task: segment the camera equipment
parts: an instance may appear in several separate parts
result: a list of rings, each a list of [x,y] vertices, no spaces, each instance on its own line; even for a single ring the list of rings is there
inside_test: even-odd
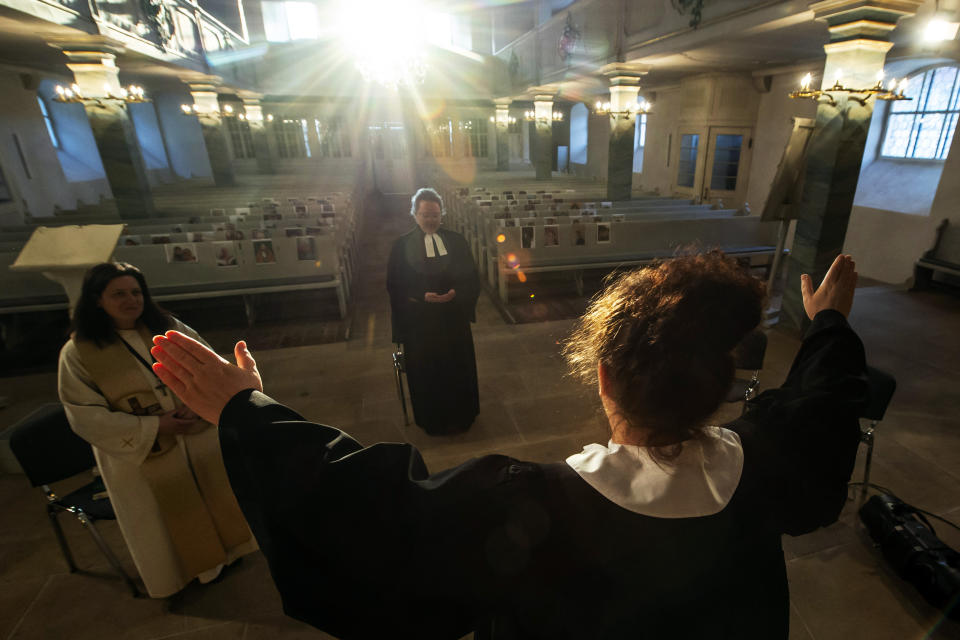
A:
[[[938,539],[926,518],[913,507],[890,495],[880,494],[871,497],[861,508],[859,514],[871,537],[878,545],[887,561],[901,577],[911,582],[929,603],[942,610],[952,619],[960,619],[960,554]]]

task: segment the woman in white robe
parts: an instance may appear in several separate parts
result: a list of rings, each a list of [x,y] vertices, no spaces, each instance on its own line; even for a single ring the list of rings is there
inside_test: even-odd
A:
[[[121,263],[103,263],[88,271],[74,316],[74,333],[61,350],[59,369],[59,394],[73,430],[93,446],[94,453],[124,538],[150,597],[160,598],[174,594],[195,578],[205,583],[216,578],[224,566],[258,547],[235,500],[223,465],[216,428],[195,415],[161,384],[152,371],[151,336],[173,328],[199,339],[196,333],[159,308],[152,300],[142,273],[134,266]]]

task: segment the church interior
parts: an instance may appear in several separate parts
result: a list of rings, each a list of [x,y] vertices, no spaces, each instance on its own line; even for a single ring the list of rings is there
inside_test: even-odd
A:
[[[538,462],[558,461],[610,436],[597,393],[567,375],[560,346],[608,273],[666,258],[685,245],[722,249],[768,283],[767,344],[758,376],[760,391],[783,382],[807,324],[799,287],[802,272],[819,281],[840,252],[854,256],[860,278],[850,322],[864,342],[869,364],[895,377],[897,389],[872,433],[869,481],[930,514],[939,540],[960,550],[960,180],[960,3],[956,0],[404,0],[0,0],[0,539],[0,638],[236,639],[333,637],[284,616],[263,555],[254,552],[210,584],[193,583],[168,598],[134,597],[76,517],[59,516],[78,571],[70,571],[44,511],[44,493],[25,475],[9,445],[14,428],[39,407],[58,402],[57,355],[70,333],[69,317],[85,267],[113,258],[141,268],[157,301],[228,357],[236,340],[245,339],[256,357],[267,393],[314,421],[344,429],[363,443],[408,442],[419,448],[432,472],[493,452]],[[481,413],[465,433],[430,436],[406,417],[410,398],[398,398],[385,270],[392,241],[412,227],[409,198],[421,186],[435,187],[445,199],[444,225],[467,238],[483,286],[473,327]],[[810,534],[782,539],[790,584],[790,640],[958,638],[960,627],[891,567],[859,521],[868,447],[863,443],[840,521]],[[128,576],[138,572],[115,520],[96,524]],[[52,485],[62,495],[92,480],[88,471]],[[740,414],[742,402],[729,402],[711,419],[718,425]]]

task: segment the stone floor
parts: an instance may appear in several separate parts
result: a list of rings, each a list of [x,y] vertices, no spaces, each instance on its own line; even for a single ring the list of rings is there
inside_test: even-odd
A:
[[[508,326],[488,297],[481,296],[475,332],[481,400],[481,416],[467,434],[433,438],[403,421],[392,374],[388,308],[383,270],[390,239],[411,222],[400,214],[369,219],[362,252],[367,258],[356,294],[351,336],[349,341],[255,352],[269,394],[310,418],[344,428],[364,442],[407,441],[420,447],[431,470],[438,470],[490,451],[538,461],[556,461],[592,442],[607,439],[595,391],[566,378],[558,347],[572,323],[568,320]],[[64,523],[82,573],[68,574],[44,514],[42,496],[20,475],[0,475],[0,639],[97,638],[162,639],[298,639],[330,637],[283,617],[263,556],[257,553],[227,571],[220,583],[192,586],[169,600],[131,599],[77,522]],[[878,431],[873,479],[912,503],[960,523],[960,298],[943,292],[913,294],[883,286],[860,287],[851,320],[864,339],[870,363],[896,374],[900,386]],[[858,527],[852,499],[838,523],[810,535],[784,539],[792,597],[791,640],[959,638],[960,624],[945,620],[887,568]],[[6,426],[41,402],[56,400],[55,373],[3,379],[10,406],[0,412],[0,424]],[[782,381],[799,342],[775,330],[771,335],[762,383],[769,388]],[[101,529],[130,572],[135,571],[115,523],[105,522]],[[953,548],[960,548],[960,532],[941,524],[936,530]],[[734,415],[738,407],[728,406],[716,418]],[[862,475],[862,451],[854,479]]]

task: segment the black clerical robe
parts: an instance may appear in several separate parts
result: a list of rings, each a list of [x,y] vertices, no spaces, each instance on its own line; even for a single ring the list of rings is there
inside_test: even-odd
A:
[[[475,309],[479,293],[479,280],[467,242],[460,234],[442,228],[437,231],[448,254],[442,256],[437,248],[433,257],[427,257],[424,231],[416,227],[393,243],[388,265],[387,286],[391,301],[393,341],[403,344],[407,378],[416,423],[430,434],[456,433],[468,429],[479,412],[479,402],[475,355],[470,324],[475,318]],[[423,300],[427,292],[446,294],[451,288],[456,291],[455,299],[445,303],[428,303]]]
[[[535,464],[494,454],[430,475],[416,449],[408,444],[377,444],[366,448],[336,428],[307,422],[295,412],[252,390],[238,393],[221,412],[220,435],[226,468],[238,499],[266,557],[287,614],[341,638],[459,638],[477,628],[492,630],[492,638],[673,638],[786,639],[788,634],[789,601],[780,535],[800,534],[834,522],[842,509],[859,439],[857,416],[868,395],[863,347],[840,313],[825,310],[816,317],[783,386],[758,395],[743,418],[727,426],[739,434],[744,451],[743,475],[731,501],[718,513],[705,517],[657,518],[631,512],[604,498],[565,463]]]

